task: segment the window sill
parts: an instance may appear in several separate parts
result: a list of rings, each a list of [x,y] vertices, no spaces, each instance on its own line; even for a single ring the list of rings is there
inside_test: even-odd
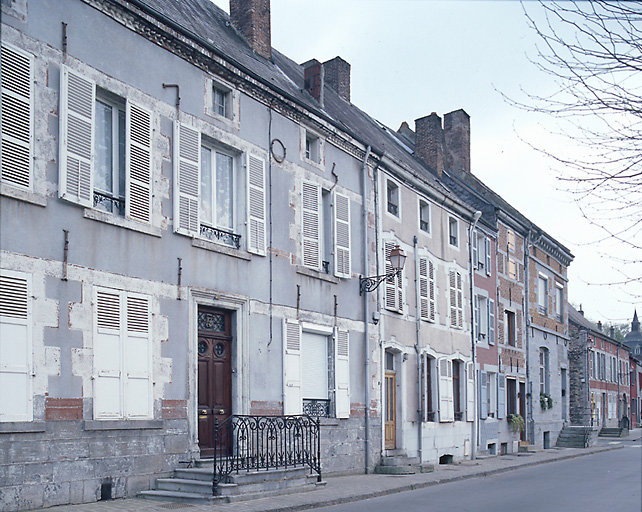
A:
[[[84,420],[84,430],[88,431],[107,430],[132,430],[155,429],[160,429],[164,426],[162,420]]]
[[[21,433],[44,432],[46,431],[45,422],[41,421],[35,421],[31,422],[0,422],[0,433]]]
[[[303,275],[314,278],[334,284],[338,284],[340,282],[339,278],[332,276],[333,275],[323,273],[303,266],[297,265],[296,270],[297,274]]]
[[[162,237],[160,228],[140,223],[97,210],[89,208],[84,208],[84,218],[101,222],[128,229],[152,236],[159,237]]]
[[[12,198],[38,206],[45,207],[47,204],[47,198],[40,194],[14,187],[5,183],[0,183],[0,195]]]
[[[218,253],[223,254],[247,261],[251,261],[251,256],[248,252],[220,244],[198,238],[192,238],[192,246]]]

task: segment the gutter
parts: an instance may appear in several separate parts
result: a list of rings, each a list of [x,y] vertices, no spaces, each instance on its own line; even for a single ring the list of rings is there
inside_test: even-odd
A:
[[[473,423],[471,437],[472,442],[471,453],[471,461],[476,459],[478,424],[479,419],[477,397],[478,383],[477,383],[475,325],[474,316],[474,276],[475,270],[472,259],[472,246],[474,230],[481,217],[482,212],[478,210],[474,214],[468,232],[468,249],[469,271],[470,293],[471,319],[471,357],[473,365],[474,397],[473,395],[474,410]]]
[[[417,248],[418,240],[416,234],[413,239],[415,272],[415,287],[416,303],[415,312],[416,338],[415,349],[417,361],[417,440],[419,463],[423,463],[422,452],[423,450],[422,437],[423,417],[422,412],[423,410],[421,376],[421,348],[420,344],[421,340],[420,296],[419,283],[419,269],[418,252]]]
[[[369,433],[370,427],[369,423],[370,409],[370,353],[369,349],[370,345],[369,336],[369,302],[370,298],[368,293],[363,293],[364,315],[364,358],[365,362],[364,397],[365,405],[364,410],[365,422],[364,426],[365,430],[364,446],[365,456],[365,472],[367,475],[369,471],[370,449],[370,437]],[[368,249],[367,236],[368,232],[367,223],[367,216],[368,212],[367,203],[367,185],[368,181],[367,162],[372,148],[368,145],[362,165],[362,193],[363,197],[362,208],[363,240],[363,255],[364,275],[368,275]]]

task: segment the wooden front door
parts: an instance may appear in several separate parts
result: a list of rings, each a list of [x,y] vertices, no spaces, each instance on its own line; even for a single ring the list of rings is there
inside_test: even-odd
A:
[[[199,307],[198,316],[198,428],[200,453],[202,458],[211,457],[214,453],[214,427],[216,419],[220,424],[232,414],[231,358],[232,345],[231,326],[231,314],[226,311]],[[226,455],[227,449],[224,445],[220,450],[219,455]]]
[[[526,417],[526,394],[525,390],[526,388],[524,382],[519,382],[519,413],[524,420]],[[520,431],[520,441],[526,441],[526,429]]]
[[[395,372],[386,372],[385,377],[385,398],[386,402],[385,423],[385,449],[396,449],[396,376]]]

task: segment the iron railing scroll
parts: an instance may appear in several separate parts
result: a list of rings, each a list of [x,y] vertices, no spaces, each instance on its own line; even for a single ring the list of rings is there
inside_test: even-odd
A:
[[[317,480],[321,482],[320,431],[320,420],[306,415],[264,416],[232,415],[221,423],[215,422],[214,433],[213,476],[212,488],[213,494],[217,494],[218,484],[226,482],[231,473],[302,467],[309,467],[311,471],[317,474]]]

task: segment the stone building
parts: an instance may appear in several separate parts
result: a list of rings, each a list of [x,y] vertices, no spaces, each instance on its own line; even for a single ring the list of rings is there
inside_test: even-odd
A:
[[[630,331],[625,335],[624,343],[630,350],[632,356],[638,360],[642,361],[642,331],[640,331],[640,323],[637,316],[637,312],[635,309],[631,325]]]

